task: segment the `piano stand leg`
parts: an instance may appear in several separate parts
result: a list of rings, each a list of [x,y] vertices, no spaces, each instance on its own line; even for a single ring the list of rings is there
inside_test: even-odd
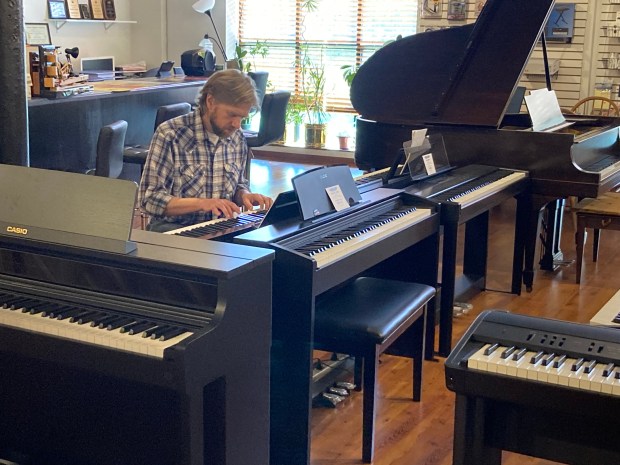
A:
[[[565,199],[557,199],[546,206],[545,213],[545,219],[541,236],[543,249],[540,261],[540,267],[542,270],[553,271],[560,265],[563,260],[563,254],[560,248],[560,243],[563,219],[563,214],[565,203]]]
[[[485,399],[478,397],[470,397],[460,394],[456,395],[455,413],[453,459],[453,465],[501,465],[501,461],[502,453],[501,449],[489,446],[485,440],[485,418],[487,414],[486,402]]]

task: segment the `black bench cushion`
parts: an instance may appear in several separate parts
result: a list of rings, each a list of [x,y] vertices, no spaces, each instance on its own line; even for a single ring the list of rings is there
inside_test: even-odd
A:
[[[315,311],[315,340],[320,341],[346,339],[350,341],[357,340],[361,343],[371,343],[380,344],[418,309],[421,317],[423,306],[435,295],[435,289],[428,285],[367,277],[360,277],[333,293],[320,297],[317,301]]]

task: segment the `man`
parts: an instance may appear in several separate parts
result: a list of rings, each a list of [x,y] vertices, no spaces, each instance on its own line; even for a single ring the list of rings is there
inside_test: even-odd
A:
[[[139,201],[142,209],[151,216],[148,230],[162,232],[224,216],[228,218],[233,217],[241,211],[238,207],[268,209],[273,201],[268,197],[250,192],[248,180],[244,177],[249,151],[244,137],[240,129],[240,123],[258,103],[253,80],[236,69],[215,72],[205,84],[199,96],[198,107],[194,112],[169,120],[158,127],[153,137],[140,184]]]

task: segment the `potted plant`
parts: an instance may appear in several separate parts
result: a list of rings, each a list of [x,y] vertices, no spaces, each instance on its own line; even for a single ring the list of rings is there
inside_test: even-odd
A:
[[[325,145],[325,139],[326,123],[329,117],[326,110],[325,93],[326,73],[322,62],[315,62],[309,55],[306,47],[302,57],[301,70],[301,92],[300,101],[303,106],[305,123],[306,146],[313,148],[323,148]]]

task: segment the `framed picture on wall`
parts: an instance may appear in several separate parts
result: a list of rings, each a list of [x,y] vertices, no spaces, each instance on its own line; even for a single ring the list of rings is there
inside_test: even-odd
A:
[[[48,0],[48,14],[50,19],[67,19],[67,14],[65,6],[65,0]]]
[[[25,23],[25,33],[26,45],[34,46],[51,44],[51,40],[50,31],[48,23]]]
[[[87,4],[80,4],[80,10],[82,19],[92,19],[92,15],[91,13],[90,6]]]

